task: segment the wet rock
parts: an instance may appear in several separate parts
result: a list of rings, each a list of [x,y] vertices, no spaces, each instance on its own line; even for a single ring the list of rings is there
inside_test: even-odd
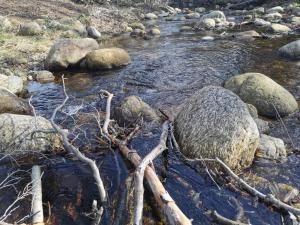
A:
[[[45,64],[45,68],[50,71],[59,71],[66,70],[69,66],[73,66],[77,64],[85,57],[87,53],[98,48],[99,47],[98,42],[93,39],[89,38],[86,38],[82,39],[61,39],[56,42],[51,48],[46,59]]]
[[[116,68],[120,67],[125,66],[131,63],[131,60],[129,54],[124,50],[120,48],[105,48],[103,49],[99,49],[91,52],[87,54],[81,66],[90,70],[99,70]]]
[[[258,157],[275,160],[282,160],[286,159],[287,155],[285,146],[283,140],[276,138],[263,134],[262,134],[260,138],[259,144],[257,149],[256,156]]]
[[[175,133],[183,154],[190,158],[213,158],[220,157],[230,168],[239,170],[247,167],[252,163],[259,140],[259,132],[255,123],[249,112],[245,103],[236,95],[232,92],[221,87],[207,86],[196,93],[184,103],[181,110],[175,119]]]
[[[139,22],[134,22],[136,23],[133,23],[129,26],[133,29],[136,29],[145,30],[145,26],[143,24]]]
[[[92,26],[88,26],[87,29],[88,36],[92,38],[97,39],[101,37],[101,33],[94,27]]]
[[[183,11],[181,9],[177,8],[175,8],[176,13],[181,13]]]
[[[255,31],[253,30],[248,31],[239,32],[233,35],[236,37],[239,38],[256,38],[261,37],[261,35]]]
[[[45,83],[54,81],[55,79],[54,75],[49,71],[45,70],[41,70],[43,71],[30,71],[29,74],[32,78],[34,80],[41,83]]]
[[[149,20],[153,20],[158,18],[157,15],[156,15],[153,13],[148,13],[145,15],[145,19]]]
[[[272,24],[271,27],[271,31],[275,33],[286,33],[291,31],[291,30],[288,26],[280,24]]]
[[[10,21],[7,17],[1,16],[0,17],[0,31],[8,31],[12,29],[12,25]]]
[[[140,121],[141,122],[145,121],[146,122],[157,122],[161,121],[160,113],[155,110],[140,98],[136,96],[130,96],[126,98],[125,98],[120,107],[115,108],[115,115],[117,118],[120,124],[132,124]]]
[[[281,56],[293,59],[300,59],[300,40],[299,40],[292,42],[286,45],[285,45],[279,49],[279,53]]]
[[[225,83],[225,88],[229,89],[235,93],[245,102],[254,105],[257,109],[260,115],[272,117],[276,117],[277,115],[276,109],[280,115],[283,116],[289,115],[298,109],[298,104],[294,97],[284,88],[268,77],[262,74],[258,73],[246,73],[244,74],[238,75],[231,78]]]
[[[266,11],[268,13],[283,13],[284,12],[284,8],[280,6],[276,6],[276,7],[271,8]]]
[[[180,32],[186,32],[193,31],[193,28],[189,26],[183,26],[180,28]]]
[[[256,124],[260,134],[262,134],[269,133],[270,129],[269,124],[268,122],[263,120],[259,118],[258,117],[258,113],[256,107],[251,104],[246,104],[249,112],[252,117],[254,120]]]
[[[278,22],[282,19],[282,15],[279,13],[269,13],[271,14],[266,14],[264,17],[264,19],[268,20],[266,21],[274,22]]]
[[[0,75],[0,87],[3,87],[7,89],[14,94],[18,94],[22,92],[23,88],[23,81],[21,77],[15,76],[8,76],[1,74]]]
[[[200,14],[196,12],[191,12],[193,13],[190,13],[185,16],[187,20],[188,19],[195,19],[200,18]]]
[[[203,13],[207,10],[203,7],[197,7],[199,8],[195,8],[195,12],[202,13]]]
[[[28,102],[18,97],[14,94],[7,90],[7,89],[0,87],[0,114],[5,113],[21,114],[30,115],[32,112],[31,108]]]
[[[211,29],[215,28],[216,24],[215,20],[213,19],[208,18],[206,19],[201,20],[201,24],[200,24],[203,28],[207,29]]]
[[[150,35],[159,36],[161,32],[160,31],[158,28],[153,28],[149,31]]]
[[[34,117],[34,116],[11,114],[6,113],[4,114],[0,114],[0,152],[4,153],[15,154],[23,154],[27,152],[44,152],[48,150],[52,150],[60,146],[60,140],[57,134],[52,133],[48,132],[52,130],[51,123],[46,119],[40,116]],[[37,132],[32,135],[35,130],[40,130]],[[47,132],[40,132],[44,130]]]
[[[144,37],[146,35],[146,31],[144,30],[138,29],[134,29],[130,34],[131,36],[136,37]]]
[[[263,20],[264,19],[257,18],[254,20],[254,24],[257,26],[266,27],[270,27],[271,26],[271,22]]]
[[[31,23],[22,24],[19,30],[18,34],[24,36],[33,36],[42,34],[42,29],[38,23],[34,22],[29,22]]]
[[[132,27],[127,26],[125,32],[130,33],[133,31]]]
[[[226,17],[223,12],[219,11],[213,11],[209,13],[202,16],[201,19],[201,20],[208,19],[220,19],[222,23],[223,22],[226,22]]]

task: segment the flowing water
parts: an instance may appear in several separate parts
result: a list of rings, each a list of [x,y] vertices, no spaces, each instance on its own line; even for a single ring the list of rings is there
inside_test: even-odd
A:
[[[181,22],[157,22],[162,32],[160,37],[149,40],[136,39],[126,36],[116,37],[112,45],[116,45],[125,49],[129,52],[132,62],[129,66],[118,70],[90,74],[75,72],[67,75],[66,87],[68,94],[73,97],[66,110],[72,112],[79,108],[83,111],[92,110],[91,105],[97,107],[104,107],[97,95],[99,89],[105,89],[115,94],[114,105],[118,104],[125,96],[136,95],[155,107],[167,110],[175,109],[188,97],[201,88],[208,85],[221,85],[231,76],[245,72],[262,72],[287,88],[300,100],[296,87],[300,85],[300,65],[295,62],[286,61],[278,57],[276,50],[284,44],[296,39],[297,35],[276,39],[248,40],[238,40],[231,38],[217,38],[213,41],[201,41],[201,37],[211,33],[179,33]],[[225,187],[218,188],[208,177],[198,174],[178,160],[173,153],[169,152],[167,156],[168,161],[166,171],[160,169],[166,164],[159,158],[155,162],[159,176],[163,174],[165,187],[186,215],[193,220],[193,224],[213,224],[206,210],[216,210],[223,216],[234,219],[237,213],[236,199],[244,209],[245,217],[253,224],[281,224],[281,214],[248,196]],[[51,224],[63,225],[72,224],[91,224],[91,220],[82,214],[89,211],[94,198],[98,198],[96,189],[88,169],[76,161],[55,157],[44,166],[45,173],[43,178],[44,192],[44,202],[49,201],[52,206]],[[125,182],[132,169],[129,163],[124,163],[121,156],[117,153],[117,157],[122,171],[119,177],[116,164],[110,151],[99,150],[100,153],[92,153],[88,155],[96,158],[98,163],[110,197],[111,206],[114,210],[115,224],[126,224],[127,210],[123,207],[126,194],[126,187]],[[295,150],[289,157],[288,162],[281,164],[277,163],[267,164],[255,163],[250,171],[270,180],[289,184],[300,189],[300,176],[299,159]],[[63,99],[62,83],[58,80],[54,83],[45,84],[31,83],[28,88],[30,93],[34,94],[33,103],[39,114],[49,118],[53,110]],[[280,122],[272,122],[271,131],[272,135],[283,139],[291,148],[296,149],[300,147],[300,122],[293,116],[284,120],[289,133],[283,128]],[[149,133],[135,139],[129,144],[143,156],[153,148],[159,140],[160,129],[154,129]],[[144,224],[160,224],[152,203],[145,209],[145,219]],[[104,218],[103,224],[112,224],[114,223]],[[151,195],[146,192],[146,196],[151,203]]]

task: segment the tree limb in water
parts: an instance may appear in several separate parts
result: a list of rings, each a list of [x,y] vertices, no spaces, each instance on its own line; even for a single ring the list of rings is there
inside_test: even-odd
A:
[[[167,148],[166,145],[167,138],[168,136],[169,122],[165,121],[162,128],[162,132],[159,143],[147,156],[146,155],[140,164],[136,169],[135,176],[135,220],[134,224],[137,225],[142,225],[143,206],[144,186],[143,187],[144,176],[145,170],[148,165]]]
[[[150,166],[147,166],[145,170],[145,178],[148,183],[156,201],[161,210],[163,214],[166,218],[169,224],[174,225],[192,225],[191,220],[187,218],[184,214],[179,208],[169,194],[165,189],[158,177],[154,171]],[[136,168],[141,164],[142,160],[136,151],[130,150],[127,146],[127,141],[120,140],[113,135],[107,133],[106,135],[109,137],[110,141],[118,146],[122,155],[132,163]],[[112,98],[108,98],[106,106],[106,112],[110,112],[111,102]],[[113,95],[106,91],[100,91],[107,96]],[[107,115],[105,121],[111,121]]]

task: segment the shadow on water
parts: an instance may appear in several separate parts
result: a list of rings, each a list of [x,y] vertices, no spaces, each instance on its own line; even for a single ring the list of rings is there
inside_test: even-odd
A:
[[[278,57],[275,49],[296,38],[294,37],[282,38],[270,40],[243,41],[223,39],[217,39],[211,43],[199,40],[205,34],[179,33],[180,22],[159,22],[162,33],[160,37],[145,41],[124,36],[118,37],[118,45],[128,51],[132,59],[132,64],[124,68],[108,72],[65,74],[68,79],[66,83],[67,91],[72,98],[69,111],[83,103],[98,106],[98,98],[96,93],[101,89],[106,89],[115,94],[114,104],[118,104],[126,95],[138,95],[147,102],[156,107],[171,110],[179,105],[196,91],[207,85],[222,85],[226,79],[234,75],[245,72],[260,72],[270,76],[295,94],[295,86],[300,85],[299,65],[295,62],[288,62]],[[275,212],[263,204],[255,204],[252,198],[230,190],[225,187],[219,190],[213,182],[205,176],[201,176],[183,164],[170,152],[168,156],[168,167],[164,181],[165,187],[188,217],[193,219],[193,224],[213,224],[205,211],[210,210],[217,210],[220,214],[232,219],[238,214],[234,199],[238,200],[244,209],[246,218],[250,219],[251,224],[280,224],[280,214]],[[81,213],[90,210],[92,200],[98,197],[88,169],[77,162],[67,160],[48,165],[45,169],[44,184],[44,199],[53,205],[51,224],[90,224],[90,220]],[[291,155],[287,163],[263,166],[254,163],[252,172],[271,180],[286,183],[300,188],[300,175],[299,160],[297,156]],[[34,94],[33,103],[39,113],[49,118],[54,108],[63,98],[62,88],[59,79],[56,83],[44,84],[32,83],[29,87],[29,92]],[[124,183],[131,170],[127,171],[128,166],[122,164],[122,173],[120,179],[120,184],[117,185],[117,173],[111,153],[107,153],[97,159],[113,206],[124,193]],[[134,139],[130,146],[143,155],[150,151],[158,142],[160,130],[154,129],[152,135],[142,136]],[[294,143],[299,146],[300,124],[294,121],[287,125]],[[283,138],[289,144],[289,139],[276,122],[272,127],[271,134]],[[152,220],[156,216],[146,209],[147,224],[160,224]],[[126,224],[126,213],[122,212],[117,224]],[[163,165],[158,158],[155,162],[157,169],[159,174]],[[111,221],[104,221],[105,224],[111,224]]]

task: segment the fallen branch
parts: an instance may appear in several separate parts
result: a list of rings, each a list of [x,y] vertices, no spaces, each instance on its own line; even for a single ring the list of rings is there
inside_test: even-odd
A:
[[[144,179],[144,175],[146,167],[158,156],[167,148],[166,143],[168,135],[169,124],[170,123],[166,122],[163,125],[162,132],[159,143],[148,155],[144,157],[144,158],[140,164],[137,168],[135,174],[135,220],[134,224],[137,225],[142,225],[143,206],[144,194],[144,188],[143,183]]]
[[[44,223],[43,207],[42,202],[42,193],[41,174],[41,170],[39,166],[33,166],[32,169],[32,207],[31,214],[33,215],[32,218],[32,224],[36,224],[43,225]]]
[[[55,109],[50,120],[51,123],[56,132],[57,132],[61,135],[64,147],[70,153],[74,155],[81,161],[87,164],[90,168],[97,185],[98,190],[101,200],[102,204],[106,204],[107,200],[107,197],[103,182],[101,178],[99,170],[94,160],[88,158],[83,154],[79,151],[79,149],[74,146],[69,142],[68,137],[68,133],[57,125],[54,121],[55,118],[58,111],[62,109],[65,105],[69,98],[69,97],[66,92],[64,80],[64,78],[62,75],[63,89],[65,97],[64,101]]]
[[[217,224],[228,225],[250,225],[248,224],[232,220],[229,219],[224,217],[217,213],[217,211],[212,211],[210,214],[213,219],[217,222],[219,223]]]
[[[148,183],[156,201],[161,210],[163,214],[166,218],[169,224],[174,225],[192,225],[191,220],[189,220],[179,208],[171,197],[165,189],[154,171],[151,167],[147,166],[145,170],[145,177]],[[110,142],[115,144],[119,147],[120,151],[124,157],[128,160],[136,167],[137,167],[141,164],[142,160],[136,151],[130,150],[127,146],[127,141],[123,141],[110,134],[103,129],[103,133],[109,138]],[[106,112],[110,112],[106,115],[110,115],[111,100],[113,95],[106,91],[101,91],[101,93],[104,93],[108,98],[106,106]],[[104,124],[109,124],[110,118],[106,116]]]

